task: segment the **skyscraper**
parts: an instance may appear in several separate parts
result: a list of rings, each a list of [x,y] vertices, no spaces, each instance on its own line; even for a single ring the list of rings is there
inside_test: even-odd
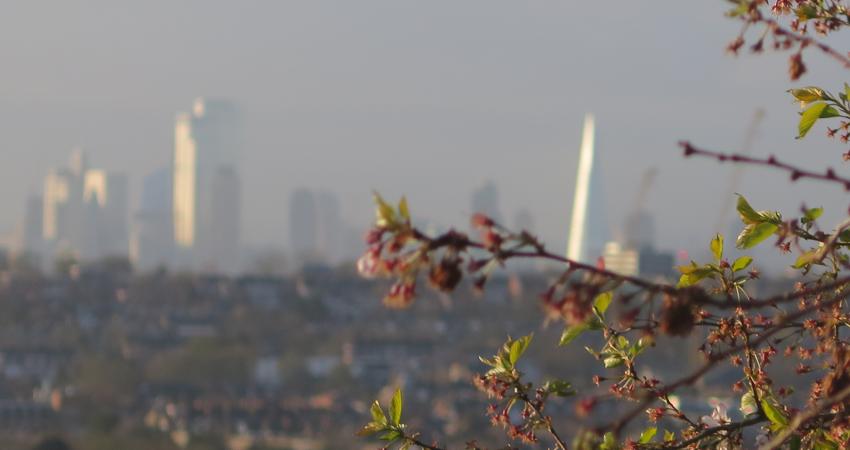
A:
[[[214,180],[219,171],[226,168],[236,174],[236,163],[240,142],[239,120],[236,108],[231,102],[199,98],[194,103],[192,112],[178,114],[175,126],[175,144],[173,166],[173,201],[174,241],[178,249],[187,256],[190,264],[195,265],[206,255],[212,254],[215,239],[213,227],[214,202],[213,187]],[[239,211],[229,211],[235,215]]]
[[[60,253],[70,253],[82,259],[94,259],[106,256],[126,255],[128,251],[127,224],[127,205],[128,185],[126,176],[88,167],[87,157],[81,149],[75,149],[72,153],[67,167],[53,169],[45,176],[41,219],[44,250],[49,259]]]
[[[344,228],[340,211],[340,206],[339,201],[334,193],[327,191],[319,191],[314,194],[315,196],[318,229],[317,238],[317,253],[323,260],[329,263],[337,263],[343,255],[341,247],[344,236]]]
[[[318,251],[318,218],[316,202],[313,192],[307,189],[299,188],[293,192],[290,202],[290,248],[296,259],[302,262],[313,262],[316,258]]]
[[[210,238],[202,264],[217,271],[231,273],[237,268],[239,253],[240,215],[240,196],[241,186],[236,170],[231,166],[221,166],[216,172],[212,179],[211,191],[212,195],[210,233]]]
[[[599,165],[595,158],[595,140],[594,117],[588,113],[585,118],[582,140],[579,157],[576,183],[568,241],[567,252],[567,258],[586,263],[591,263],[603,255],[604,248],[608,235],[608,226],[605,216],[605,209]]]
[[[172,172],[166,167],[155,171],[144,178],[142,188],[141,200],[139,210],[134,214],[130,250],[130,255],[134,265],[142,270],[149,270],[170,264],[173,256],[172,196]]]
[[[42,236],[45,242],[50,244],[53,251],[66,250],[78,250],[83,240],[84,228],[83,188],[85,171],[88,170],[86,154],[80,149],[76,148],[72,151],[68,167],[51,169],[44,181],[43,196]]]
[[[83,256],[87,258],[98,258],[106,256],[128,255],[128,225],[127,221],[128,211],[128,181],[126,175],[102,170],[89,169],[84,173],[83,200],[85,207],[84,222],[85,238],[81,245],[84,252]]]
[[[35,255],[40,255],[43,250],[43,240],[42,236],[43,226],[43,198],[39,195],[30,195],[27,200],[25,208],[25,212],[21,229],[21,239],[20,246],[23,252]]]

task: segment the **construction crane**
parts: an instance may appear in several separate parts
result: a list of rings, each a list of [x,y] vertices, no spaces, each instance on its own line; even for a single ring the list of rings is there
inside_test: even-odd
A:
[[[745,166],[742,164],[736,164],[734,168],[730,181],[727,185],[728,189],[723,198],[723,204],[718,218],[714,228],[716,233],[722,233],[728,225],[729,215],[733,209],[734,195],[737,191],[743,176]],[[754,144],[758,129],[765,115],[764,110],[760,108],[755,111],[751,121],[747,129],[740,152],[741,155],[746,155],[750,153]]]

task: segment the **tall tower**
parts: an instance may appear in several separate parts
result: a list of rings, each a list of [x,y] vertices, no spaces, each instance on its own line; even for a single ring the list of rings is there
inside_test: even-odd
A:
[[[216,239],[212,226],[214,219],[214,184],[216,176],[223,168],[236,172],[236,162],[240,138],[237,108],[228,101],[199,98],[194,102],[192,113],[182,113],[177,116],[175,126],[175,143],[173,165],[173,224],[174,242],[177,248],[190,255],[190,260],[195,264],[199,258],[213,253],[211,249]]]
[[[605,217],[604,195],[602,191],[601,176],[597,161],[595,161],[595,138],[594,119],[591,114],[587,114],[585,118],[579,158],[575,192],[567,250],[567,258],[580,262],[591,263],[603,254],[604,246],[608,236],[608,227]]]

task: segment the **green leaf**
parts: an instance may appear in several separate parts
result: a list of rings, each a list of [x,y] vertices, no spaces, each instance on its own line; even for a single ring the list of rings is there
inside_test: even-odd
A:
[[[594,307],[600,316],[603,316],[607,310],[613,298],[613,293],[609,291],[598,295],[594,300]]]
[[[603,360],[603,364],[605,368],[613,368],[619,366],[623,364],[623,360],[620,356],[616,355],[613,355],[608,357]]]
[[[671,432],[673,431],[665,430],[664,435],[664,441],[666,442],[670,442],[675,441],[675,433]]]
[[[390,205],[381,197],[379,193],[374,192],[373,197],[376,204],[376,225],[380,227],[393,227],[396,223],[395,212],[391,205]]]
[[[387,419],[378,401],[376,399],[372,405],[370,411],[374,422],[383,425],[387,425]]]
[[[792,89],[788,91],[796,100],[801,102],[808,103],[817,101],[824,100],[824,91],[819,88],[810,86],[804,88]]]
[[[544,383],[543,389],[547,392],[558,397],[564,397],[574,395],[575,391],[570,383],[562,380],[551,380]]]
[[[742,413],[746,416],[757,413],[758,412],[758,408],[752,391],[749,391],[742,396],[740,404],[740,409]]]
[[[798,138],[803,138],[813,126],[827,107],[828,105],[822,102],[818,102],[813,104],[801,114],[801,118],[798,127]]]
[[[774,431],[784,428],[788,425],[788,419],[778,407],[766,399],[762,399],[761,402],[762,410],[775,429]]]
[[[515,365],[518,360],[526,350],[532,339],[532,335],[527,335],[516,340],[512,342],[510,346],[509,359],[512,366]]]
[[[400,438],[401,437],[401,433],[399,431],[395,430],[389,430],[379,438],[382,440],[389,441],[394,441]]]
[[[829,439],[822,435],[822,436],[815,441],[812,448],[814,450],[838,450],[838,445]]]
[[[643,444],[648,443],[653,439],[657,432],[657,428],[655,427],[651,427],[646,429],[642,432],[638,442]]]
[[[563,332],[559,342],[559,346],[563,346],[567,345],[574,340],[584,332],[589,329],[589,325],[586,323],[582,323],[565,328]]]
[[[732,271],[738,271],[746,269],[752,262],[753,258],[749,256],[741,256],[734,261],[732,265]]]
[[[692,270],[687,273],[683,273],[680,278],[677,287],[686,287],[697,284],[700,281],[705,278],[713,275],[716,271],[711,267],[707,265],[705,266],[698,267]]]
[[[636,357],[652,344],[653,340],[649,337],[642,337],[635,341],[629,350],[629,355],[632,359]]]
[[[750,224],[746,226],[738,236],[736,244],[737,248],[742,249],[747,249],[752,248],[772,235],[777,231],[778,226],[772,223],[763,222],[756,224]]]
[[[804,224],[812,222],[818,219],[822,215],[823,211],[822,206],[817,208],[812,208],[807,210],[804,214],[803,218],[801,218],[801,222]]]
[[[839,111],[833,107],[832,106],[828,106],[820,113],[820,118],[828,118],[837,117],[841,115]]]
[[[368,436],[383,430],[385,428],[384,425],[375,422],[371,422],[366,425],[357,432],[357,436]]]
[[[744,196],[738,195],[737,207],[736,208],[742,220],[746,224],[759,223],[764,221],[764,217],[753,209],[748,202]]]
[[[810,250],[801,254],[796,260],[793,267],[798,269],[806,266],[810,264],[817,259],[818,255],[818,251],[814,250]]]
[[[847,85],[849,84],[845,82],[844,85],[844,93],[846,98],[849,99],[850,99],[850,85]]]
[[[712,253],[716,261],[720,261],[722,259],[723,251],[723,236],[720,234],[716,234],[714,238],[711,240],[710,247]]]
[[[399,213],[404,220],[409,222],[411,219],[406,198],[406,197],[402,196],[399,203],[398,208]]]
[[[810,5],[803,5],[797,8],[796,13],[797,17],[803,21],[816,18],[818,17],[817,9]]]
[[[389,414],[393,425],[399,425],[401,420],[402,406],[403,406],[402,391],[397,388],[392,398],[389,410]]]
[[[603,440],[599,448],[601,450],[618,450],[619,446],[617,442],[613,432],[606,432],[603,437]]]

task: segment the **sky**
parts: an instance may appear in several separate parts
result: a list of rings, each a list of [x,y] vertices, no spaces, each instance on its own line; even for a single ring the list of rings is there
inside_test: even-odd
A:
[[[598,156],[605,175],[606,204],[614,233],[631,207],[644,170],[654,166],[659,172],[645,206],[656,215],[660,248],[698,251],[707,245],[729,188],[730,168],[707,160],[683,159],[676,143],[683,138],[717,150],[737,150],[756,108],[767,109],[752,153],[769,154],[816,169],[831,165],[846,173],[840,155],[848,149],[827,142],[820,127],[804,140],[795,140],[798,108],[784,90],[809,83],[838,89],[846,76],[843,68],[811,51],[806,61],[813,73],[797,83],[787,81],[786,54],[732,57],[723,51],[740,26],[723,16],[726,1],[580,2],[548,0],[267,0],[95,1],[67,0],[60,2],[9,2],[0,18],[0,152],[0,232],[13,229],[21,217],[26,195],[37,192],[48,168],[62,165],[73,145],[87,149],[92,165],[128,173],[137,197],[142,176],[170,162],[175,113],[189,109],[195,96],[227,97],[238,103],[244,115],[246,143],[239,160],[243,186],[243,241],[252,246],[286,246],[288,234],[288,197],[295,187],[327,188],[339,195],[347,221],[365,230],[372,216],[371,193],[374,188],[391,198],[406,194],[416,216],[466,228],[471,190],[491,179],[499,185],[503,215],[510,217],[522,207],[534,214],[537,231],[557,249],[565,243],[584,113],[596,115]],[[758,208],[781,209],[793,216],[803,201],[826,208],[825,220],[834,221],[847,212],[848,196],[837,187],[813,182],[789,183],[784,175],[757,168],[746,171],[738,190]]]

